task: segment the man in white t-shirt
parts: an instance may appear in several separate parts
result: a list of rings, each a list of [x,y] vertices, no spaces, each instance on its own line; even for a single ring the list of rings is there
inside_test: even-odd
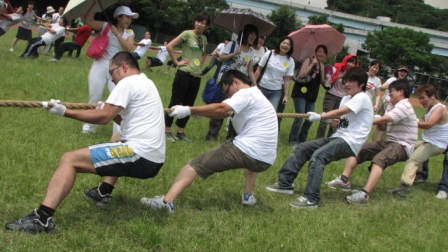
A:
[[[107,124],[113,120],[121,125],[122,137],[119,142],[94,145],[66,153],[62,156],[58,167],[51,178],[42,204],[29,215],[15,222],[8,222],[5,229],[23,231],[33,233],[54,231],[55,224],[52,217],[56,209],[73,188],[77,173],[90,173],[105,177],[98,187],[84,190],[84,197],[92,201],[100,208],[106,207],[111,199],[111,195],[118,178],[123,176],[143,179],[155,177],[163,165],[165,158],[164,119],[163,107],[156,85],[141,72],[137,61],[129,52],[119,52],[110,61],[109,70],[112,80],[116,86],[110,94],[106,102],[101,104],[94,110],[70,110],[55,100],[50,101],[51,108],[47,108],[49,113],[63,116],[77,120],[97,124]],[[48,107],[48,103],[42,103],[43,107]]]
[[[309,161],[308,170],[309,171],[306,189],[303,196],[299,197],[296,201],[290,203],[291,207],[302,208],[317,208],[320,198],[320,186],[322,181],[325,165],[344,158],[355,157],[366,140],[369,134],[373,120],[373,109],[371,101],[365,93],[366,85],[368,77],[366,72],[358,66],[347,70],[344,75],[343,81],[346,94],[341,101],[339,108],[320,115],[313,112],[307,112],[311,116],[307,119],[312,122],[317,121],[324,120],[328,123],[337,125],[337,131],[329,138],[323,138],[301,143],[295,147],[295,149],[282,166],[278,174],[278,182],[265,188],[269,191],[279,193],[290,194],[294,194],[294,181],[302,167]]]
[[[168,56],[168,52],[166,47],[170,41],[171,40],[166,40],[165,39],[164,44],[165,45],[156,47],[154,46],[150,46],[149,49],[158,50],[156,57],[151,57],[147,56],[146,59],[146,68],[151,71],[151,67],[160,66],[164,64]],[[174,51],[177,53],[178,53],[178,51]]]
[[[203,76],[209,72],[215,65],[219,66],[220,64],[219,57],[223,51],[225,47],[230,40],[228,39],[227,38],[224,42],[219,44],[211,54],[212,58],[210,61],[210,64],[205,68],[203,70],[201,74]]]
[[[173,106],[174,111],[169,115],[179,118],[183,118],[192,114],[214,118],[224,118],[229,113],[233,113],[231,119],[235,129],[238,134],[232,142],[228,142],[190,160],[179,173],[170,189],[166,195],[152,198],[142,198],[140,203],[153,209],[160,210],[174,211],[173,202],[182,191],[192,184],[197,175],[204,179],[212,174],[241,168],[245,168],[246,185],[242,197],[242,205],[254,205],[256,200],[253,194],[253,189],[258,173],[265,171],[275,162],[278,137],[277,115],[269,101],[265,98],[257,87],[251,87],[249,78],[243,73],[237,70],[228,70],[222,77],[220,81],[221,89],[231,97],[222,102],[196,107],[181,106],[179,105]]]
[[[61,17],[58,24],[48,24],[46,23],[40,24],[45,27],[48,31],[39,37],[33,38],[29,41],[29,43],[27,47],[20,57],[23,58],[31,57],[32,58],[37,58],[38,54],[37,50],[40,46],[49,45],[59,38],[65,35],[65,28],[68,24],[68,21],[66,17]]]
[[[151,45],[152,41],[150,38],[151,38],[151,35],[149,31],[147,31],[146,33],[145,31],[144,39],[143,39],[139,42],[134,42],[134,46],[135,44],[137,47],[132,54],[137,60],[141,59],[145,54],[148,49]]]

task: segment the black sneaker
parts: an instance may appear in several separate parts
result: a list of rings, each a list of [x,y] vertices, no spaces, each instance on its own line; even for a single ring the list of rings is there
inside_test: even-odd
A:
[[[178,133],[175,135],[175,139],[178,140],[180,140],[190,143],[192,142],[192,140],[186,137],[185,133]]]
[[[51,233],[55,232],[55,227],[56,225],[52,219],[52,217],[48,217],[46,224],[42,223],[39,219],[40,216],[37,213],[36,209],[34,209],[32,213],[29,215],[25,217],[14,222],[12,222],[6,223],[5,228],[8,230],[18,231],[22,231],[30,233],[40,233],[42,232]]]
[[[406,197],[407,195],[411,193],[411,190],[409,185],[402,184],[397,188],[389,190],[387,190],[387,193],[402,197]]]
[[[419,184],[427,182],[427,177],[425,177],[425,175],[421,173],[417,173],[413,184]]]
[[[110,200],[111,200],[112,196],[109,194],[102,195],[99,191],[99,186],[91,189],[84,189],[83,194],[86,199],[89,199],[93,201],[96,205],[98,207],[101,209],[103,209],[107,208],[108,205]]]

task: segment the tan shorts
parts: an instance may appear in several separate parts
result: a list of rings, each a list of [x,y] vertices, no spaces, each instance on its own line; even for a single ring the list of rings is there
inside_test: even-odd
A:
[[[211,175],[215,173],[220,172],[231,170],[244,168],[257,173],[265,171],[271,166],[270,164],[257,160],[251,157],[244,153],[239,149],[231,142],[222,145],[214,148],[190,160],[188,164],[194,168],[198,175],[204,179]]]

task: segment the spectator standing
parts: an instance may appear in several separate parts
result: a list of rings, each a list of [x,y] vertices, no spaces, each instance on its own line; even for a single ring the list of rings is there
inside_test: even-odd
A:
[[[18,40],[26,40],[28,46],[29,42],[29,41],[32,37],[32,33],[31,26],[37,16],[36,15],[33,9],[35,4],[34,1],[29,1],[27,4],[27,8],[25,13],[23,15],[23,19],[19,24],[18,30],[16,36],[13,40],[11,45],[10,52],[13,52]]]

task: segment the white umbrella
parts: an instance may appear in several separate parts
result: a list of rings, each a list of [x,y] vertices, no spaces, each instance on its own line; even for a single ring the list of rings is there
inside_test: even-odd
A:
[[[276,29],[276,25],[270,20],[265,16],[250,9],[229,8],[224,10],[218,11],[216,16],[213,22],[217,25],[227,29],[237,34],[243,29],[246,24],[250,24],[255,25],[258,29],[259,34],[267,36],[274,30]]]
[[[92,0],[70,0],[65,8],[65,10],[63,14],[69,21],[71,20],[85,15],[91,6],[92,6],[93,2]],[[104,9],[116,3],[119,0],[99,0],[99,1]],[[97,12],[101,11],[101,8],[99,3],[94,11]]]

